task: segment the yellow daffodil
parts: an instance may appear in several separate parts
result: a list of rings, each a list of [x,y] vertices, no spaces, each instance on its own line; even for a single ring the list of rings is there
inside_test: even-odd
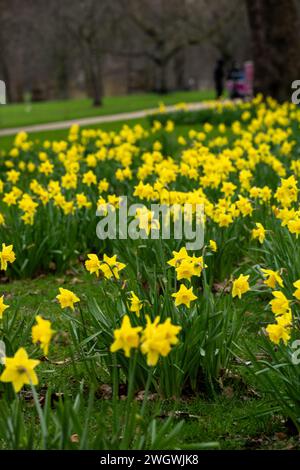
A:
[[[7,172],[7,181],[12,182],[10,183],[16,184],[18,181],[20,176],[20,172],[13,170],[11,170]]]
[[[264,284],[273,289],[275,289],[276,285],[276,283],[281,287],[283,287],[283,281],[279,273],[279,271],[275,271],[268,269],[261,268],[261,270],[265,278],[264,283]]]
[[[88,254],[88,257],[89,259],[85,261],[85,266],[88,272],[92,273],[91,274],[95,273],[98,278],[101,267],[101,262],[96,254]]]
[[[123,263],[117,261],[117,256],[115,255],[111,257],[109,257],[105,254],[104,254],[102,263],[100,268],[103,273],[105,278],[108,279],[114,277],[119,280],[119,272],[127,266]]]
[[[35,319],[37,323],[32,327],[32,340],[34,344],[39,343],[44,354],[47,355],[48,353],[50,342],[52,337],[55,332],[51,327],[51,322],[48,320],[43,319],[41,316],[37,315]]]
[[[203,268],[205,268],[208,266],[205,264],[202,256],[198,257],[197,258],[194,254],[193,257],[192,256],[191,261],[194,265],[194,275],[200,277],[202,272]]]
[[[8,263],[13,263],[15,260],[16,259],[15,254],[13,250],[13,245],[10,245],[6,246],[4,242],[2,245],[2,249],[0,252],[1,270],[6,270],[7,268]]]
[[[82,182],[88,186],[90,186],[97,183],[96,175],[95,175],[91,170],[87,172],[83,175],[83,179]]]
[[[287,310],[284,314],[276,316],[276,323],[284,327],[290,327],[292,324],[292,315],[291,310]]]
[[[190,280],[192,276],[196,275],[195,272],[195,267],[194,262],[190,259],[184,259],[179,265],[176,269],[177,276],[177,280],[185,279]]]
[[[293,285],[296,289],[293,295],[297,300],[300,300],[300,280],[298,280],[294,282]]]
[[[11,382],[13,386],[16,393],[20,391],[23,385],[27,384],[38,385],[38,378],[34,370],[34,368],[41,362],[38,360],[29,359],[29,358],[25,349],[20,347],[13,358],[5,357],[5,369],[0,377],[0,381],[5,382]]]
[[[139,316],[143,305],[143,301],[140,300],[136,294],[132,291],[131,293],[130,302],[130,306],[129,310],[132,312],[136,313],[137,316]]]
[[[147,364],[150,366],[155,366],[159,359],[160,355],[164,357],[170,353],[172,345],[177,344],[179,340],[177,336],[182,327],[176,326],[171,324],[171,321],[169,317],[164,323],[160,324],[159,325],[160,317],[156,317],[152,324],[150,317],[147,315],[147,324],[145,328],[142,333],[141,346],[141,350],[143,354],[147,355]]]
[[[6,309],[9,308],[9,305],[4,304],[4,296],[3,294],[0,298],[0,319],[4,318],[3,317],[3,314]]]
[[[281,339],[286,345],[291,336],[290,333],[290,329],[283,326],[279,324],[269,324],[266,328],[266,330],[269,336],[271,341],[276,344],[280,344],[279,343]]]
[[[256,227],[258,228],[252,230],[252,238],[254,239],[258,239],[261,244],[263,243],[265,239],[265,235],[266,231],[261,223],[256,223]]]
[[[76,200],[78,208],[85,208],[89,209],[92,205],[92,203],[88,201],[88,199],[86,195],[82,193],[76,195]]]
[[[210,240],[209,242],[209,246],[210,248],[213,252],[217,252],[217,244],[214,240]]]
[[[173,256],[174,257],[170,260],[168,262],[169,265],[175,267],[176,267],[182,260],[190,258],[185,247],[182,247],[179,251],[179,252],[174,251],[172,252]]]
[[[139,228],[145,231],[148,236],[151,230],[152,229],[159,229],[160,225],[158,220],[154,218],[154,211],[149,211],[146,207],[142,208],[144,209],[138,208],[136,212],[136,217],[138,220],[139,224]]]
[[[291,233],[296,235],[297,240],[300,233],[300,218],[297,218],[289,221],[288,222],[288,228]]]
[[[139,334],[143,327],[132,327],[129,318],[126,314],[123,318],[122,324],[120,328],[114,331],[114,341],[111,346],[110,349],[111,352],[115,352],[119,350],[119,349],[123,349],[126,357],[130,357],[131,349],[135,349],[138,348],[140,339]]]
[[[290,302],[286,297],[281,291],[273,291],[272,294],[275,298],[274,299],[270,301],[271,308],[273,313],[276,315],[280,315],[285,314],[285,313],[290,311],[290,307],[289,304]]]
[[[107,192],[109,188],[109,184],[107,180],[105,178],[101,180],[100,180],[98,185],[98,189],[100,193],[105,192]]]
[[[190,305],[191,301],[196,300],[197,296],[193,294],[193,287],[189,288],[189,289],[183,284],[181,284],[179,289],[177,293],[172,294],[172,297],[176,298],[175,299],[175,305],[178,306],[183,304],[190,308]]]
[[[56,296],[58,300],[62,309],[69,307],[73,310],[74,310],[74,304],[80,301],[79,297],[78,297],[71,291],[67,289],[61,288],[59,288],[59,292],[61,293]]]
[[[232,296],[233,298],[237,296],[241,299],[242,295],[250,290],[250,287],[248,282],[249,276],[250,275],[244,275],[240,274],[240,276],[236,279],[234,280],[232,288]]]

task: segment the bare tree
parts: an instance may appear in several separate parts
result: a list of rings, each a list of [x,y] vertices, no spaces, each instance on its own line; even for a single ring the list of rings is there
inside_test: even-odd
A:
[[[101,105],[104,86],[113,90],[117,89],[136,91],[156,90],[163,93],[172,89],[186,89],[188,85],[188,75],[203,76],[212,65],[215,55],[228,55],[239,45],[244,50],[248,45],[242,46],[244,22],[237,13],[241,4],[238,0],[48,0],[0,0],[0,78],[6,81],[9,101],[22,101],[25,92],[30,92],[34,100],[66,98],[85,86],[95,105]],[[207,63],[203,56],[210,58]]]
[[[25,4],[22,0],[0,0],[0,73],[6,83],[9,102],[22,101],[25,92],[31,92],[33,99],[46,99],[49,95],[49,91],[52,87],[55,94],[55,69],[53,52],[54,48],[54,41],[57,35],[55,17],[52,13],[50,7],[54,1],[45,4],[44,0],[27,0]],[[59,45],[61,50],[63,45]]]
[[[22,100],[22,81],[23,77],[22,60],[22,52],[17,18],[18,18],[17,14],[20,2],[16,0],[9,1],[5,0],[0,0],[0,71],[6,84],[7,96],[9,102],[18,101]]]
[[[220,32],[224,26],[233,18],[237,5],[237,0],[222,1],[220,9],[220,1],[216,2],[205,0],[171,0],[167,2],[162,0],[118,0],[123,7],[124,14],[140,36],[140,40],[134,50],[135,56],[143,55],[150,60],[158,72],[156,91],[163,93],[168,91],[167,69],[170,63],[174,61],[175,87],[180,88],[185,88],[185,78],[184,74],[185,62],[185,52],[187,47],[198,45],[209,40]]]
[[[183,48],[186,42],[185,35],[184,21],[181,9],[181,2],[176,0],[169,2],[158,1],[150,2],[146,0],[139,1],[131,0],[128,10],[130,19],[138,29],[142,32],[143,38],[142,46],[144,49],[144,53],[158,69],[158,82],[155,90],[164,94],[168,89],[167,80],[167,67],[172,58]]]
[[[290,89],[292,81],[300,77],[299,47],[299,13],[295,0],[246,0],[250,26],[252,35],[252,42],[255,67],[255,92],[261,92],[266,95],[270,95],[280,100],[284,100],[290,98]]]
[[[221,58],[226,62],[236,60],[242,50],[244,56],[246,55],[250,56],[249,39],[250,33],[247,15],[246,7],[243,2],[232,0],[229,3],[228,0],[218,0],[218,8],[208,8],[208,12],[210,12],[210,18],[206,19],[209,24],[216,23],[220,26],[209,38],[209,42],[217,52],[220,58]],[[226,20],[223,22],[224,16]]]
[[[103,57],[107,50],[109,42],[113,36],[113,3],[108,0],[101,0],[101,2],[94,0],[64,0],[64,2],[60,2],[60,15],[63,19],[68,32],[72,38],[80,56],[88,87],[93,98],[94,107],[102,105],[103,89]]]

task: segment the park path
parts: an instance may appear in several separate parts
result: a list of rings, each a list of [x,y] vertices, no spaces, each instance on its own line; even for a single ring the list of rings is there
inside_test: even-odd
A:
[[[146,117],[151,114],[158,112],[158,108],[151,108],[153,109],[142,110],[125,113],[121,113],[109,115],[96,116],[76,119],[41,124],[24,126],[2,129],[0,129],[0,137],[5,136],[14,135],[21,131],[24,131],[29,133],[34,132],[50,131],[70,128],[73,124],[78,124],[80,127],[110,122],[124,121]],[[208,109],[211,105],[208,101],[204,102],[187,103],[188,110],[193,111],[204,109]],[[176,105],[165,106],[165,110],[168,112],[177,110]],[[223,103],[224,103],[230,100],[224,100]]]

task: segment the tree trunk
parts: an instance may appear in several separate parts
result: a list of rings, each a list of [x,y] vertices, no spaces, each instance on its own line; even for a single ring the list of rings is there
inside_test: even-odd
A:
[[[89,50],[85,55],[85,70],[86,80],[88,88],[89,94],[92,97],[94,106],[97,107],[102,105],[103,89],[101,60],[98,55],[94,50]]]
[[[158,85],[157,92],[161,94],[165,94],[168,92],[167,77],[167,64],[163,62],[161,62],[158,67],[158,71],[159,75],[158,80]]]
[[[300,79],[300,66],[298,46],[299,46],[299,26],[297,13],[298,13],[294,0],[246,0],[249,21],[252,37],[252,45],[255,71],[254,88],[255,93],[260,92],[265,95],[269,95],[281,101],[289,100],[291,96],[291,83],[296,79]]]
[[[69,99],[69,72],[67,62],[67,57],[63,55],[62,55],[57,58],[57,76],[56,78],[59,96],[60,99]]]
[[[2,62],[0,65],[0,69],[2,70],[2,74],[0,75],[0,79],[3,79],[6,89],[6,99],[7,103],[11,103],[13,101],[12,96],[10,83],[9,74],[8,67],[7,69],[6,63]]]
[[[93,67],[92,65],[91,78],[91,83],[93,98],[93,105],[96,107],[101,106],[102,104],[103,89],[102,82],[102,76],[100,72],[99,74],[99,66],[95,63]]]
[[[174,58],[174,66],[175,86],[176,90],[180,90],[180,91],[188,89],[187,88],[186,84],[185,69],[185,49],[183,46],[177,53]]]

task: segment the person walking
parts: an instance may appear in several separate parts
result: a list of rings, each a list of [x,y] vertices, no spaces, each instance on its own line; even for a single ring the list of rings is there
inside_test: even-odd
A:
[[[215,84],[216,98],[220,99],[223,93],[224,86],[223,81],[224,83],[224,63],[223,59],[218,59],[214,71],[214,80]]]

